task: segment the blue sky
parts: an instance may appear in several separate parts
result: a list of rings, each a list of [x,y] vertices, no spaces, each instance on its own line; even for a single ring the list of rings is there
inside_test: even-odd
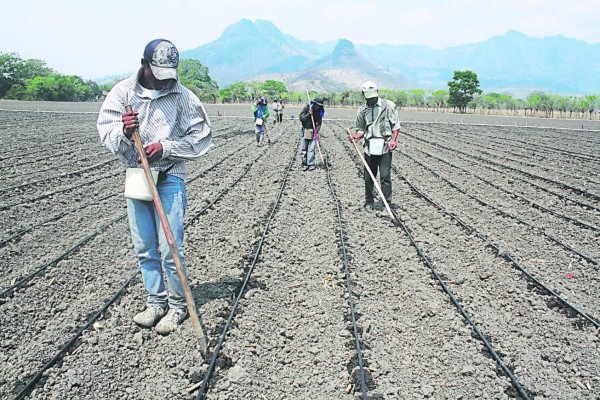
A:
[[[88,1],[84,0],[0,0],[3,15],[0,27],[0,52],[16,52],[23,58],[35,58],[45,60],[48,66],[62,73],[94,78],[137,70],[144,46],[152,39],[162,37],[169,39],[181,50],[188,50],[217,39],[225,27],[243,18],[271,20],[281,31],[303,40],[327,41],[343,38],[362,44],[416,44],[440,48],[481,41],[513,29],[534,37],[560,35],[600,44],[600,0],[372,0],[327,0],[309,1],[263,0],[259,1],[201,0],[131,0],[127,1],[111,0]]]

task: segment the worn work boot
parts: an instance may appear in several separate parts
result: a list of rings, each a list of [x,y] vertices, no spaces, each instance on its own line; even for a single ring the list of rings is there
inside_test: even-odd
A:
[[[155,329],[157,333],[165,335],[177,330],[178,326],[184,321],[187,316],[187,310],[182,308],[176,308],[174,309],[170,309],[165,317],[161,319],[159,323],[156,325]]]
[[[144,311],[139,313],[135,315],[133,319],[135,323],[139,325],[147,328],[151,328],[153,326],[166,314],[166,310],[158,306],[148,306]]]
[[[372,203],[365,203],[364,208],[363,206],[363,211],[367,212],[371,212],[374,211],[374,204]]]

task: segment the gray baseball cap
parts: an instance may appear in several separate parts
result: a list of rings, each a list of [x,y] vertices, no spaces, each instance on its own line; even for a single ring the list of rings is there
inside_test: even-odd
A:
[[[170,41],[163,39],[156,39],[147,44],[144,53],[144,58],[149,64],[155,78],[159,80],[172,79],[178,79],[178,73],[179,53],[177,49]]]

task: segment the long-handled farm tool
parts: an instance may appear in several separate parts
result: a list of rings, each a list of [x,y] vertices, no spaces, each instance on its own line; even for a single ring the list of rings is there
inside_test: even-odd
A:
[[[314,118],[312,114],[310,114],[313,128],[313,136],[316,141],[317,146],[322,164],[324,164],[324,161],[319,142],[318,132],[317,132],[315,123]],[[309,104],[309,110],[310,108],[310,102],[311,104],[310,96],[308,90],[306,90],[306,92]]]
[[[147,181],[152,194],[154,204],[159,216],[162,227],[176,266],[177,272],[182,284],[189,313],[195,334],[203,356],[207,353],[207,341],[202,329],[197,312],[195,303],[186,277],[183,271],[181,260],[179,256],[179,252],[156,187],[151,172],[138,129],[133,130],[133,137],[136,149],[146,176]],[[127,112],[132,111],[132,107],[127,104],[126,109]]]
[[[372,180],[376,188],[378,193],[382,200],[389,214],[392,221],[396,220],[384,195],[383,194],[379,184],[377,180],[373,174],[362,153],[358,147],[355,140],[353,139],[352,142],[356,150]],[[347,130],[351,138],[353,138],[352,133],[349,127]]]

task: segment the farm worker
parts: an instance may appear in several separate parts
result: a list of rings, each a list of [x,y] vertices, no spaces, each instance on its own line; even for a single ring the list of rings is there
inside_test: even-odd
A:
[[[260,97],[251,109],[254,115],[255,128],[257,145],[261,144],[263,140],[265,132],[265,128],[269,114],[269,110],[266,98],[264,97]]]
[[[358,111],[356,121],[356,133],[349,134],[348,139],[354,141],[364,138],[364,150],[365,160],[376,179],[379,169],[382,191],[384,196],[389,205],[395,207],[392,203],[392,188],[391,175],[392,153],[396,146],[396,142],[400,127],[400,123],[395,104],[391,101],[379,98],[377,85],[373,81],[368,81],[363,84],[362,93],[365,99],[365,103]],[[374,197],[373,193],[374,183],[365,167],[364,175],[365,183],[365,211],[373,211]]]
[[[283,119],[283,111],[285,106],[282,100],[279,100],[278,110],[277,117],[277,121],[278,123],[282,123]]]
[[[197,97],[178,81],[179,52],[169,40],[157,39],[150,42],[145,48],[139,71],[129,78],[116,84],[106,97],[99,114],[97,126],[102,144],[127,167],[139,168],[140,164],[132,136],[134,128],[139,128],[146,155],[152,168],[160,171],[156,185],[161,201],[178,248],[184,272],[187,276],[183,252],[184,225],[183,220],[187,200],[184,182],[186,171],[185,162],[197,159],[208,151],[212,141],[211,125],[203,106]],[[148,328],[156,325],[155,330],[161,334],[167,334],[177,329],[187,316],[187,307],[181,282],[178,276],[171,252],[153,202],[128,198],[127,203],[128,216],[132,240],[142,274],[143,282],[148,295],[145,310],[135,315],[133,319],[135,323]],[[126,104],[132,105],[133,111],[125,112]],[[166,276],[166,286],[163,278],[163,271]]]
[[[279,103],[277,99],[274,99],[272,110],[274,113],[275,118],[274,119],[274,125],[278,123]]]
[[[299,116],[302,125],[300,143],[300,149],[302,161],[302,165],[305,167],[305,171],[311,171],[315,169],[315,149],[318,136],[322,123],[322,119],[325,112],[322,98],[316,97],[309,104],[304,107]],[[315,125],[313,128],[313,119]]]

